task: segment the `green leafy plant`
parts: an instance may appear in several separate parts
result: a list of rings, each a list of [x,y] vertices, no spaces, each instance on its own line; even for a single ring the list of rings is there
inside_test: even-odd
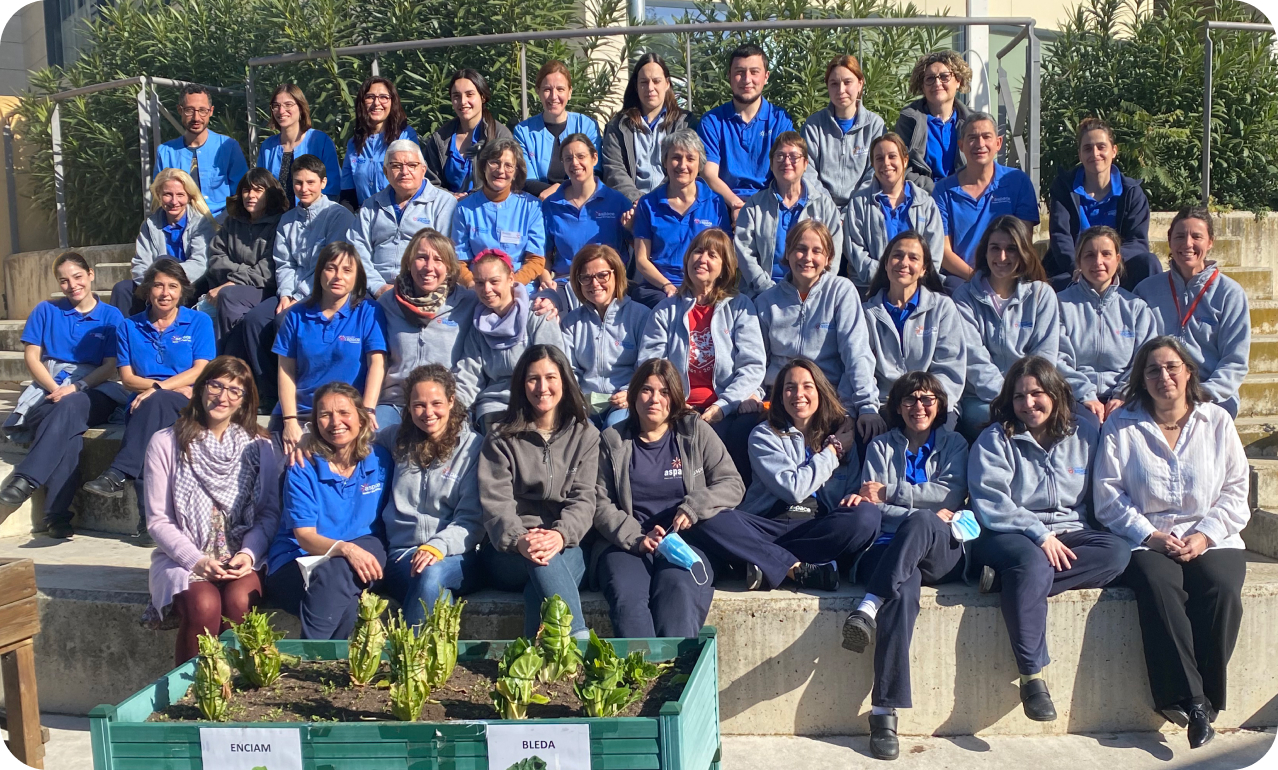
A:
[[[286,657],[281,654],[276,644],[286,634],[274,630],[270,623],[273,616],[254,608],[246,614],[240,623],[230,625],[238,644],[238,649],[232,649],[229,654],[232,664],[252,687],[258,688],[270,686],[279,678],[282,663]]]
[[[498,666],[498,677],[494,689],[490,694],[499,713],[506,719],[527,719],[527,707],[531,704],[544,704],[550,702],[546,696],[536,691],[537,677],[543,666],[543,660],[536,645],[521,637],[511,642],[506,648]]]
[[[574,691],[583,705],[583,709],[587,717],[614,717],[634,702],[638,696],[626,683],[626,669],[625,660],[618,656],[612,644],[599,638],[595,632],[591,630],[584,663],[584,680],[574,686]]]
[[[554,682],[575,676],[582,662],[582,656],[576,641],[571,634],[571,628],[574,618],[566,602],[557,594],[543,600],[541,612],[541,623],[537,636],[537,643],[545,662],[539,676],[542,682]]]
[[[392,713],[400,721],[415,721],[419,719],[423,708],[430,695],[431,689],[428,672],[430,655],[429,642],[430,638],[427,633],[418,634],[416,628],[407,624],[401,611],[391,619],[388,632],[391,679],[389,694]]]
[[[232,670],[226,658],[225,651],[219,639],[214,635],[206,633],[198,637],[199,652],[196,664],[194,679],[195,701],[202,715],[209,721],[226,721],[232,690],[231,686]]]
[[[443,592],[437,599],[426,623],[425,632],[428,655],[428,680],[432,691],[444,685],[451,676],[456,665],[460,632],[461,612],[466,603],[463,599],[454,602],[450,592]]]
[[[353,629],[348,649],[348,658],[351,683],[361,686],[369,684],[378,672],[387,637],[386,627],[381,618],[388,606],[388,600],[380,597],[366,589],[360,596],[357,620]]]
[[[548,764],[538,756],[534,755],[523,759],[510,766],[507,770],[547,770]]]
[[[642,691],[659,676],[664,669],[669,668],[671,664],[654,664],[646,660],[646,653],[640,650],[636,650],[627,655],[623,662],[623,669],[625,680],[637,691]]]

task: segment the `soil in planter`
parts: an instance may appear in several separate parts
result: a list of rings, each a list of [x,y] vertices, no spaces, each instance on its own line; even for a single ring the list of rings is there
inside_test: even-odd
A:
[[[269,688],[243,690],[243,681],[237,677],[228,715],[228,722],[350,722],[393,720],[386,686],[351,687],[346,661],[305,661],[284,670],[279,680]],[[433,722],[500,718],[489,696],[497,675],[497,660],[459,661],[450,679],[441,689],[433,691],[420,720]],[[674,660],[675,665],[665,670],[621,716],[657,717],[662,703],[678,699],[695,664],[699,650],[690,650]],[[549,704],[528,706],[528,718],[571,718],[583,716],[581,705],[573,690],[572,679],[556,683],[538,684],[538,691],[550,698]],[[152,715],[148,721],[203,721],[190,693],[180,701]],[[387,680],[389,670],[384,663],[378,681]]]

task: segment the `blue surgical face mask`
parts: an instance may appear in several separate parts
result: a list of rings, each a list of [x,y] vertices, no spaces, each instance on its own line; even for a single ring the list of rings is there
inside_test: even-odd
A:
[[[980,534],[981,530],[973,511],[964,509],[956,512],[950,523],[951,532],[954,538],[961,543],[975,540]]]
[[[657,553],[673,564],[691,572],[697,585],[704,585],[709,582],[708,573],[701,558],[677,533],[671,532],[663,537],[657,548]],[[703,576],[702,580],[696,579],[695,565],[700,565]]]

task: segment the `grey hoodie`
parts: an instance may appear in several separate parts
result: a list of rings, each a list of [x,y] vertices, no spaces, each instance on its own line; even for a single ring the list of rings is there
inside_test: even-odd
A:
[[[875,361],[859,296],[850,282],[827,271],[810,290],[806,300],[800,300],[796,287],[788,280],[777,284],[755,299],[760,326],[768,353],[765,381],[770,387],[781,368],[794,357],[802,356],[813,360],[836,388],[843,406],[854,415],[878,412],[880,395],[875,379]]]
[[[640,303],[623,296],[610,304],[602,320],[593,305],[580,305],[563,317],[561,328],[565,350],[571,362],[583,394],[612,394],[627,388],[636,366],[639,346],[644,327],[651,311]]]
[[[354,216],[343,206],[322,195],[319,199],[308,207],[296,206],[281,216],[273,248],[278,296],[303,299],[309,296],[319,253],[327,243],[347,240],[349,231],[354,222]]]
[[[502,552],[515,553],[517,540],[533,527],[557,530],[563,538],[566,547],[577,547],[593,525],[599,456],[599,431],[588,421],[561,426],[548,440],[532,429],[504,438],[497,429],[485,439],[478,464],[479,498],[483,511],[483,524],[495,548]]]
[[[844,254],[848,262],[848,274],[860,290],[864,291],[872,281],[889,241],[883,212],[874,197],[883,191],[877,179],[873,179],[869,187],[862,189],[853,196],[847,208],[844,226]],[[912,228],[924,236],[934,264],[939,264],[944,252],[944,225],[939,209],[930,194],[914,183],[907,181],[912,197],[908,214]]]
[[[389,358],[379,399],[379,403],[405,406],[406,396],[403,385],[410,373],[417,367],[431,363],[438,363],[455,372],[462,353],[463,344],[472,323],[472,316],[477,300],[473,290],[458,286],[453,289],[440,310],[432,320],[423,324],[415,317],[407,314],[397,298],[394,289],[388,290],[377,301],[382,308],[387,322],[386,337]],[[461,400],[463,406],[469,406],[469,400]]]
[[[992,402],[1003,386],[1003,374],[1020,358],[1031,355],[1042,356],[1054,365],[1058,364],[1060,331],[1059,302],[1049,283],[1019,280],[1013,295],[1007,299],[1000,317],[984,287],[984,272],[979,272],[954,292],[953,300],[966,323],[968,362],[966,378],[968,392],[987,402]]]
[[[462,404],[472,404],[474,416],[478,419],[492,412],[504,411],[509,403],[512,371],[527,347],[537,344],[548,344],[564,349],[564,343],[558,324],[546,321],[530,309],[528,314],[525,341],[503,350],[494,349],[489,344],[486,337],[472,325],[467,329],[462,346],[461,357],[456,361],[455,372],[457,382],[456,397]]]
[[[780,201],[774,186],[770,185],[751,196],[739,213],[734,233],[734,241],[740,269],[740,290],[748,296],[753,297],[773,286],[773,274],[780,206]],[[830,272],[837,275],[839,271],[844,241],[842,215],[838,207],[819,184],[814,183],[805,176],[803,180],[807,202],[796,221],[811,219],[825,224],[833,239],[834,249],[830,259]]]
[[[844,208],[853,194],[868,185],[873,176],[870,154],[870,144],[885,132],[885,122],[879,115],[866,109],[863,104],[858,104],[855,123],[850,131],[844,133],[830,105],[809,116],[804,123],[801,133],[808,147],[809,161],[805,177],[822,186],[840,209]]]
[[[740,403],[752,395],[761,396],[765,369],[766,351],[754,305],[746,296],[736,295],[724,298],[716,305],[711,322],[711,331],[714,347],[713,387],[717,398],[715,402],[725,416],[735,412]],[[641,362],[651,358],[667,358],[680,372],[685,390],[689,388],[688,374],[689,338],[688,313],[696,301],[690,296],[679,294],[663,300],[654,308],[645,326],[637,360]]]
[[[903,520],[916,510],[938,511],[942,509],[958,511],[969,496],[967,482],[969,447],[962,435],[942,427],[935,427],[934,446],[924,465],[928,481],[919,485],[907,482],[905,468],[908,439],[898,427],[876,437],[867,447],[862,481],[873,481],[884,485],[885,503],[879,504],[882,515],[882,532],[895,532]]]
[[[815,495],[828,511],[834,511],[846,495],[857,492],[860,486],[860,464],[856,448],[850,445],[841,463],[832,449],[823,449],[808,456],[803,434],[792,426],[779,434],[765,418],[750,434],[748,451],[754,478],[740,509],[746,512],[760,515],[768,513],[780,500],[792,506]]]
[[[927,119],[929,115],[925,98],[921,97],[901,110],[893,131],[904,140],[909,150],[909,166],[906,171],[906,178],[930,193],[934,185],[931,168],[926,159],[928,132]],[[956,100],[953,105],[957,117],[954,132],[957,141],[960,136],[969,111],[965,105]],[[965,166],[965,157],[960,149],[955,154],[954,168],[951,173],[956,173]]]
[[[262,217],[254,222],[242,217],[229,215],[209,244],[205,277],[210,288],[215,288],[229,281],[239,285],[274,290],[274,266],[272,251],[278,225],[282,215],[276,214]]]
[[[213,220],[202,216],[193,206],[187,206],[187,225],[181,236],[186,259],[181,264],[189,280],[194,282],[206,272],[208,248],[216,233],[216,225]],[[135,244],[135,253],[131,267],[132,278],[140,283],[147,269],[157,260],[168,257],[166,236],[163,229],[167,224],[167,216],[163,210],[157,209],[144,220]]]
[[[1060,353],[1059,368],[1069,381],[1073,394],[1078,401],[1108,400],[1120,394],[1129,381],[1131,367],[1136,351],[1156,334],[1156,320],[1143,300],[1114,284],[1102,295],[1097,293],[1086,280],[1079,280],[1058,295],[1061,318]]]
[[[1091,502],[1090,487],[1092,465],[1099,439],[1099,426],[1094,416],[1084,410],[1075,414],[1076,430],[1045,451],[1027,430],[1007,437],[1000,423],[993,423],[980,434],[969,455],[968,478],[971,507],[983,528],[995,532],[1021,532],[1039,546],[1052,533],[1062,533],[1087,528]]]
[[[950,411],[956,411],[964,390],[967,365],[967,347],[960,314],[950,298],[919,285],[917,307],[905,321],[903,334],[898,334],[895,323],[883,303],[888,291],[883,289],[864,303],[869,339],[876,363],[875,372],[880,401],[885,404],[892,385],[902,376],[912,371],[926,371],[939,378],[945,389]]]
[[[389,549],[401,549],[430,545],[446,556],[460,555],[474,549],[484,538],[478,483],[478,461],[483,439],[463,423],[457,446],[449,459],[436,461],[424,469],[408,458],[396,461],[391,497],[382,513]],[[379,431],[378,442],[394,454],[397,425]]]
[[[451,194],[426,182],[418,193],[405,204],[402,214],[397,215],[394,187],[388,186],[365,200],[357,213],[348,238],[363,261],[367,277],[367,289],[371,295],[387,283],[393,283],[400,270],[404,251],[409,242],[419,230],[429,227],[446,234],[451,232],[457,199]]]

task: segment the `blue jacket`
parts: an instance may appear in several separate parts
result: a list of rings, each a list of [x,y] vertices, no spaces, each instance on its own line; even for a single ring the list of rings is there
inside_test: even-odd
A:
[[[176,168],[190,173],[193,157],[198,160],[199,176],[199,186],[206,203],[215,218],[225,211],[227,197],[234,194],[239,182],[247,171],[247,163],[239,142],[230,137],[209,130],[206,142],[193,152],[186,147],[182,136],[162,144],[156,149],[154,174],[166,168]]]
[[[387,146],[381,133],[366,137],[362,152],[356,153],[354,138],[348,140],[341,168],[341,190],[355,190],[357,200],[362,203],[388,185],[384,167]],[[406,126],[397,138],[418,142],[418,136],[412,126]]]
[[[842,498],[859,490],[861,465],[855,446],[850,446],[841,463],[832,449],[815,452],[809,457],[803,434],[792,427],[780,434],[765,420],[753,429],[749,438],[749,455],[753,476],[751,485],[739,507],[744,513],[767,514],[780,500],[791,506],[816,496],[829,512],[837,509]]]
[[[309,207],[297,206],[284,213],[281,217],[273,247],[278,296],[299,299],[309,296],[319,252],[330,242],[346,240],[355,218],[346,208],[322,196]]]
[[[528,179],[545,182],[548,176],[552,152],[556,137],[546,130],[543,115],[537,114],[517,124],[513,131],[513,136],[523,149]],[[578,113],[568,112],[565,129],[560,136],[561,140],[573,133],[583,133],[588,136],[598,152],[600,145],[600,139],[598,126],[594,119],[589,116]]]
[[[315,155],[323,161],[326,168],[326,182],[323,193],[336,200],[340,193],[342,180],[341,166],[338,161],[336,146],[327,134],[312,127],[303,134],[300,142],[293,151],[294,160],[306,154]],[[279,178],[283,156],[283,152],[279,135],[277,134],[265,140],[260,147],[255,165],[266,169]]]
[[[612,394],[627,388],[638,362],[639,345],[646,322],[651,312],[645,305],[626,297],[611,302],[602,320],[593,305],[579,305],[562,319],[564,346],[584,394]]]
[[[867,447],[862,479],[883,484],[885,503],[878,504],[882,515],[882,532],[895,532],[903,520],[916,510],[938,511],[942,509],[956,511],[963,506],[968,494],[968,471],[969,447],[963,436],[942,426],[935,428],[934,445],[924,464],[928,482],[919,484],[907,482],[905,468],[908,440],[901,430],[893,429],[876,437]]]
[[[451,232],[457,201],[453,195],[424,182],[422,188],[406,203],[402,213],[398,212],[395,202],[395,190],[389,185],[364,201],[357,214],[349,239],[363,261],[367,277],[367,288],[370,293],[380,290],[383,285],[393,282],[399,273],[404,250],[418,230],[429,227],[446,234]]]
[[[1058,299],[1049,283],[1020,280],[1013,295],[1007,299],[1002,315],[998,314],[985,288],[985,272],[977,272],[954,292],[953,300],[966,323],[968,362],[966,379],[968,392],[987,402],[992,402],[1002,388],[1003,374],[1020,358],[1031,355],[1041,356],[1054,365],[1058,364],[1060,327]]]
[[[883,303],[888,290],[881,290],[863,304],[871,349],[876,362],[875,373],[880,400],[885,405],[890,388],[899,378],[912,371],[926,371],[937,377],[945,388],[949,410],[956,411],[965,386],[967,365],[967,348],[961,315],[950,298],[919,286],[917,307],[905,321],[903,334],[898,333],[895,323]]]
[[[1079,280],[1058,295],[1061,317],[1060,354],[1059,368],[1069,382],[1075,398],[1079,401],[1107,400],[1120,395],[1129,381],[1133,359],[1137,349],[1156,334],[1156,322],[1153,314],[1143,300],[1114,284],[1101,296],[1084,280]]]
[[[1074,192],[1074,179],[1079,166],[1061,170],[1051,187],[1049,193],[1049,249],[1043,261],[1049,275],[1071,274],[1074,268],[1076,254],[1075,245],[1082,230],[1080,216],[1080,196]],[[1117,207],[1117,229],[1122,240],[1121,252],[1124,260],[1150,252],[1148,231],[1150,216],[1150,207],[1140,180],[1123,174],[1116,166],[1110,172],[1119,176],[1123,188]]]

